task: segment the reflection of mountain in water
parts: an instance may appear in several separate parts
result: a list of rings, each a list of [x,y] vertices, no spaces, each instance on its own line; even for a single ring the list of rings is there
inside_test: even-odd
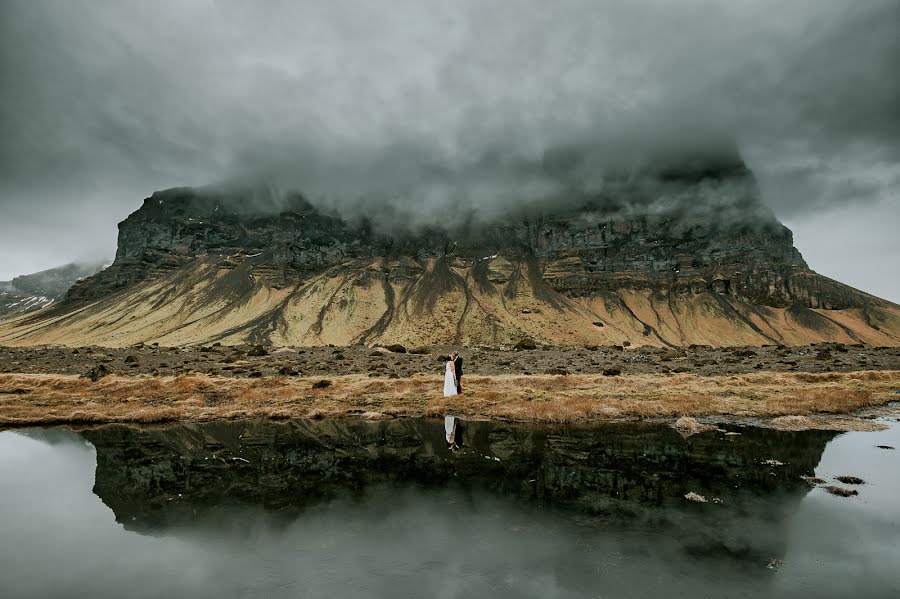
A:
[[[713,431],[684,439],[668,426],[640,424],[609,424],[598,427],[550,427],[484,422],[465,423],[463,451],[452,454],[447,451],[442,420],[410,419],[373,422],[348,419],[321,421],[215,423],[143,429],[111,426],[82,432],[97,448],[96,492],[127,528],[146,533],[186,525],[197,517],[240,506],[259,506],[288,516],[323,500],[364,497],[367,492],[395,487],[452,488],[467,492],[483,491],[608,525],[655,528],[668,526],[689,552],[720,552],[737,557],[761,551],[752,548],[762,528],[769,527],[776,536],[765,535],[768,556],[783,553],[781,521],[809,489],[799,476],[812,473],[833,433],[817,431],[794,433],[748,428],[733,436]],[[683,498],[690,490],[723,503],[692,504]],[[774,459],[784,465],[765,464]]]

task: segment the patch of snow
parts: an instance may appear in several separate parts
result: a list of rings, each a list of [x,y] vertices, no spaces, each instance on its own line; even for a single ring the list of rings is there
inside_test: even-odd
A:
[[[246,258],[250,258],[259,256],[263,253],[261,252],[258,253],[246,256]]]
[[[500,253],[489,256],[483,257],[479,260],[482,261],[487,260],[491,260],[496,258],[499,257],[499,254]]]

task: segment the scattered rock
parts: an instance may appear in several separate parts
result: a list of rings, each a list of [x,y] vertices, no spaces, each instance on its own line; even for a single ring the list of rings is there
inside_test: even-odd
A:
[[[601,328],[605,326],[603,322],[598,321],[594,321],[592,324],[597,327],[599,327]]]
[[[132,355],[128,355],[124,360],[125,365],[126,364],[136,364],[138,363],[138,359],[136,356]]]
[[[686,416],[682,416],[671,426],[685,438],[705,431],[717,428],[713,425],[701,423],[692,417]]]
[[[864,480],[858,477],[850,475],[842,475],[834,477],[836,480],[842,483],[852,485],[859,485],[866,484]]]
[[[408,350],[408,353],[418,355],[426,355],[430,353],[430,349],[426,347],[418,347]]]
[[[892,446],[886,445],[876,445],[877,448],[888,450],[892,450],[896,449]]]
[[[252,371],[247,375],[248,377],[249,378],[260,378],[263,376],[261,371],[255,370],[256,371]]]
[[[842,497],[849,497],[858,495],[858,491],[850,489],[845,489],[841,487],[830,485],[830,486],[821,487],[830,494]]]
[[[617,376],[621,375],[621,369],[617,368],[607,368],[602,371],[603,376]]]
[[[560,368],[551,368],[544,371],[544,374],[549,375],[567,375],[570,373],[566,369]]]
[[[89,378],[92,382],[96,382],[107,375],[111,374],[111,370],[104,364],[100,364],[81,374],[81,378]]]
[[[280,375],[285,376],[294,376],[298,375],[298,371],[293,368],[289,366],[283,366],[278,371]]]
[[[268,354],[267,350],[261,345],[258,344],[253,346],[247,351],[246,355],[249,356],[258,357],[267,356]]]
[[[777,569],[783,566],[785,562],[781,559],[777,558],[770,558],[766,564],[766,568],[771,569]]]
[[[832,359],[832,354],[827,350],[821,350],[816,354],[815,359],[818,360],[828,360]]]
[[[813,476],[801,476],[800,478],[812,485],[821,485],[827,482],[823,479]]]
[[[325,379],[314,382],[311,388],[316,389],[324,389],[329,387],[332,385],[332,381]]]
[[[529,338],[525,338],[518,341],[514,346],[514,350],[537,350],[537,345],[535,341]]]
[[[400,344],[393,344],[385,346],[385,349],[393,353],[403,353],[403,354],[407,353],[407,348]]]

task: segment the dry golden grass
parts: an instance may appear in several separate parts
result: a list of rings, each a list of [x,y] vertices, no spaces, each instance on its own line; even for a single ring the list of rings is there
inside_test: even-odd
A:
[[[254,379],[221,378],[199,375],[160,378],[109,376],[95,383],[75,376],[0,374],[0,425],[11,426],[66,423],[195,421],[250,418],[319,418],[354,414],[369,418],[455,413],[463,417],[548,422],[568,422],[626,418],[677,418],[682,416],[773,417],[845,414],[897,400],[894,391],[900,387],[900,371],[865,371],[845,373],[763,373],[704,377],[690,374],[605,377],[594,375],[560,376],[468,376],[465,395],[447,398],[441,396],[442,380],[435,376],[416,375],[405,379],[377,379],[358,375],[331,377],[331,385],[320,390],[312,387],[321,377],[269,377]]]

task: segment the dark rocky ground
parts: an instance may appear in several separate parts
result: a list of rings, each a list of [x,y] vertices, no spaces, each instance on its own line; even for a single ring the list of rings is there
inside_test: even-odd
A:
[[[408,352],[398,346],[392,349],[356,347],[272,348],[257,346],[221,346],[174,348],[141,345],[122,349],[91,347],[74,348],[58,347],[0,348],[0,372],[81,374],[102,365],[110,372],[130,375],[149,374],[162,376],[195,373],[223,376],[246,377],[277,375],[301,375],[305,376],[363,374],[380,377],[406,377],[416,373],[441,374],[448,347],[421,348]],[[547,348],[507,351],[485,348],[461,348],[467,374],[486,375],[509,374],[585,374],[692,373],[702,375],[736,374],[763,371],[841,372],[863,370],[900,370],[900,348],[856,346],[829,343],[810,346],[721,348],[702,346],[680,349],[602,347],[594,349],[576,348]]]

